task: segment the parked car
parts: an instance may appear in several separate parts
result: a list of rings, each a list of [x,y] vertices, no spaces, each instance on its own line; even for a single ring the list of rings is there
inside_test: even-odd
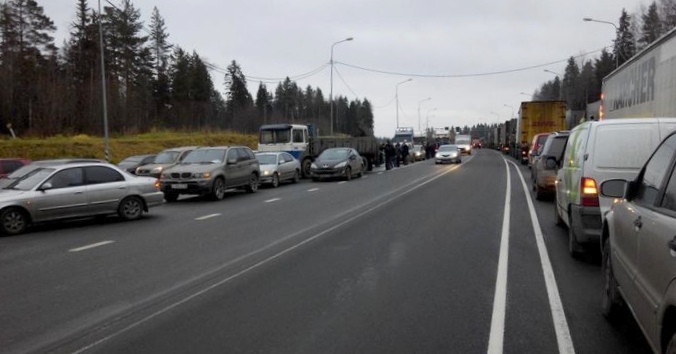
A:
[[[20,168],[25,165],[30,164],[31,160],[27,159],[19,158],[0,158],[0,178],[4,177]]]
[[[531,169],[533,188],[537,200],[541,200],[545,196],[554,196],[556,191],[555,185],[557,169],[562,159],[565,146],[569,135],[569,131],[561,131],[547,134],[545,142],[539,148],[533,159],[533,165]]]
[[[551,133],[540,133],[534,135],[532,140],[531,145],[528,151],[528,165],[530,169],[534,164],[534,159],[537,155],[537,153],[544,144],[547,138]]]
[[[153,163],[157,154],[147,154],[145,155],[137,155],[128,157],[121,161],[117,166],[121,168],[132,174],[136,174],[137,168],[143,166]]]
[[[144,211],[148,211],[150,207],[162,204],[162,194],[159,189],[159,183],[155,178],[139,177],[128,174],[114,165],[98,163],[73,163],[38,167],[32,170],[27,174],[0,190],[0,231],[5,234],[12,235],[23,233],[30,224],[63,219],[100,215],[116,214],[124,220],[133,220],[141,218]]]
[[[218,147],[203,147],[195,149],[188,153],[181,163],[163,171],[161,177],[162,189],[166,202],[175,202],[181,194],[204,195],[210,195],[215,201],[224,199],[226,189],[235,188],[243,188],[252,194],[258,190],[260,174],[259,163],[251,149],[244,146],[222,146]]]
[[[435,155],[435,164],[439,164],[448,162],[451,163],[462,163],[461,153],[457,145],[448,144],[446,145],[440,145]]]
[[[568,226],[569,242],[569,252],[574,258],[589,249],[598,252],[604,214],[610,209],[613,199],[598,194],[598,187],[606,180],[616,178],[633,179],[652,152],[660,142],[668,133],[676,128],[676,118],[634,118],[586,122],[575,127],[570,133],[565,150],[561,167],[557,174],[556,188],[555,216],[557,224],[564,224]]]
[[[62,159],[40,160],[33,161],[29,164],[25,165],[8,175],[0,179],[0,188],[3,188],[11,184],[18,179],[19,179],[34,170],[41,167],[59,165],[65,164],[84,163],[108,163],[104,160],[87,158],[69,158],[67,159]]]
[[[185,146],[187,147],[182,147],[166,149],[161,152],[157,155],[152,163],[137,168],[137,169],[135,174],[141,176],[149,176],[159,178],[162,172],[163,171],[181,162],[190,152],[199,147],[195,146]]]
[[[323,151],[315,160],[311,165],[311,176],[313,181],[318,181],[327,178],[333,178],[337,177],[349,180],[355,175],[360,178],[363,175],[365,167],[361,157],[357,151],[351,148],[330,148]]]
[[[258,160],[261,173],[260,180],[260,184],[268,184],[275,188],[282,182],[289,180],[296,184],[300,178],[300,162],[290,154],[285,152],[265,152],[263,153],[256,153],[256,159]]]
[[[602,300],[602,313],[611,321],[617,319],[618,310],[624,303],[628,306],[655,353],[673,353],[676,347],[676,271],[676,174],[674,167],[676,156],[676,133],[671,133],[654,152],[635,179],[628,183],[623,179],[612,179],[601,183],[601,194],[610,198],[618,198],[605,217],[601,241],[603,245],[602,262],[604,285]]]
[[[421,161],[426,159],[426,154],[425,150],[424,145],[420,144],[414,144],[412,149],[409,152],[412,161],[414,162]]]

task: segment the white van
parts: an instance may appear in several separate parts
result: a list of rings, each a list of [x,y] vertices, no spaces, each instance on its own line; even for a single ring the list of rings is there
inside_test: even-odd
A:
[[[570,134],[556,179],[555,217],[557,225],[567,225],[569,232],[569,252],[574,258],[584,252],[587,245],[599,250],[603,216],[609,209],[614,199],[599,195],[598,188],[604,180],[619,178],[627,180],[633,180],[652,152],[668,133],[676,129],[676,118],[633,118],[586,122],[575,127]]]

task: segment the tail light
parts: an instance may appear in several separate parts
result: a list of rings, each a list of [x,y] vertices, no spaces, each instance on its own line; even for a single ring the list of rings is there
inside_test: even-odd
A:
[[[160,179],[156,179],[154,183],[154,186],[158,191],[161,190],[161,184]]]
[[[598,191],[597,185],[594,179],[585,177],[581,178],[581,206],[599,206],[599,202]]]

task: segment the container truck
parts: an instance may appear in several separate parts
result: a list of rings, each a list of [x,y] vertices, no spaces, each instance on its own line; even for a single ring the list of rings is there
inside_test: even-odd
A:
[[[535,135],[541,133],[546,133],[556,131],[565,130],[566,126],[566,113],[567,107],[565,101],[530,101],[521,103],[516,128],[516,134],[517,140],[514,142],[517,143],[518,157],[522,164],[527,164],[530,157],[529,145]]]

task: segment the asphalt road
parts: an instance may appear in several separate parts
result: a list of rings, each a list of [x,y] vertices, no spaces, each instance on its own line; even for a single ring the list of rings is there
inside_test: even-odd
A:
[[[567,253],[567,231],[554,225],[552,201],[535,201],[521,180],[530,181],[527,169],[495,151],[480,150],[459,165],[435,165],[429,160],[385,172],[380,169],[348,182],[300,182],[252,194],[231,190],[222,202],[189,197],[154,209],[144,219],[134,222],[84,220],[39,226],[23,236],[0,238],[0,352],[109,353],[371,353],[650,353],[649,347],[629,314],[620,325],[611,325],[599,314],[602,279],[597,257],[574,261]]]

